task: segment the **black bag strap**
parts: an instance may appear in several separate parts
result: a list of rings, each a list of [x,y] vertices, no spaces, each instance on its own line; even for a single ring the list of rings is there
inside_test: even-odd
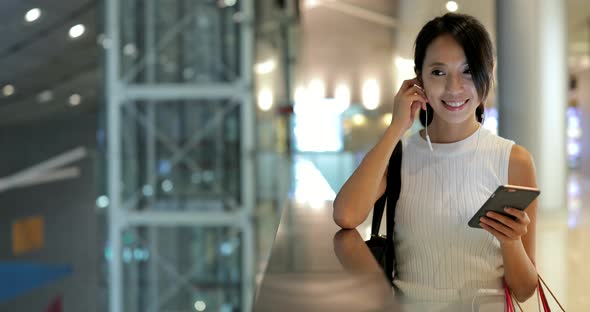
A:
[[[386,232],[388,238],[393,238],[393,233],[395,210],[398,200],[400,196],[401,186],[401,173],[402,151],[402,144],[403,143],[399,142],[394,151],[390,160],[390,164],[389,168],[394,168],[387,171],[387,181],[388,189],[386,189],[387,199],[387,218],[386,222],[387,226],[387,230]]]
[[[385,193],[375,202],[372,222],[371,237],[378,236],[385,204],[387,200],[386,233],[386,237],[387,247],[385,251],[385,273],[391,283],[393,283],[393,274],[396,263],[393,239],[395,209],[400,195],[401,185],[401,165],[403,150],[401,140],[396,146],[390,158],[386,178],[387,184]]]
[[[388,226],[393,224],[393,215],[395,212],[395,205],[399,197],[401,185],[401,162],[403,151],[401,140],[396,146],[390,158],[386,177],[387,185],[385,193],[374,203],[371,233],[371,237],[378,236],[386,201],[387,201],[387,221],[386,219],[387,229],[386,234],[388,238],[393,236],[393,227]]]
[[[379,235],[379,230],[382,217],[385,206],[387,195],[387,191],[374,203],[373,214],[371,232],[371,237],[375,237]]]

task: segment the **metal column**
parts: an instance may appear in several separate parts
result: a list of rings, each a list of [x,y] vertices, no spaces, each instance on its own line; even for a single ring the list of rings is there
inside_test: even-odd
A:
[[[243,249],[242,288],[242,306],[249,311],[252,306],[254,278],[253,270],[254,266],[254,252],[255,248],[253,231],[252,227],[254,208],[256,203],[255,176],[255,124],[254,98],[251,93],[245,94],[241,108],[242,120],[242,142],[241,150],[242,164],[242,200],[244,212],[243,218],[241,222],[243,237]],[[253,0],[244,0],[242,3],[243,7],[242,11],[244,20],[242,22],[241,35],[242,39],[241,46],[241,80],[247,87],[249,91],[254,89],[252,76],[254,55],[254,7]]]
[[[155,132],[156,114],[154,103],[148,103],[146,110],[148,125],[146,128],[146,172],[147,182],[143,191],[144,195],[151,193],[153,195],[157,187],[156,162],[156,136]],[[156,11],[156,0],[147,0],[145,3],[145,21],[146,29],[145,33],[146,61],[145,79],[147,83],[154,83],[156,79],[156,23],[155,19]],[[153,260],[149,262],[148,284],[149,312],[157,312],[157,307],[159,307],[159,275],[157,263]],[[158,250],[158,229],[153,227],[148,229],[149,250]],[[150,195],[147,200],[149,205],[154,205],[154,197]]]
[[[251,310],[253,296],[255,244],[252,218],[256,201],[255,160],[255,119],[252,72],[254,56],[254,0],[239,0],[240,78],[230,82],[205,83],[173,82],[163,83],[157,80],[156,58],[159,49],[167,44],[169,40],[188,27],[193,16],[189,14],[175,25],[166,35],[156,36],[157,23],[155,19],[160,2],[152,0],[143,1],[145,12],[137,17],[145,19],[145,45],[144,58],[124,73],[120,55],[121,47],[125,44],[120,23],[122,14],[121,3],[115,0],[106,0],[105,23],[109,45],[106,51],[106,88],[108,139],[108,195],[110,202],[108,210],[109,246],[112,256],[108,262],[109,274],[109,312],[125,312],[125,299],[130,293],[124,289],[124,269],[122,259],[122,230],[137,230],[141,228],[147,231],[146,245],[150,248],[150,254],[159,261],[164,258],[157,254],[160,247],[158,231],[163,228],[237,228],[241,235],[241,311]],[[163,102],[182,100],[216,100],[221,99],[234,101],[239,104],[240,144],[240,205],[237,210],[225,211],[186,210],[160,210],[148,209],[158,204],[158,200],[152,196],[157,193],[159,175],[156,171],[159,145],[171,151],[170,166],[180,163],[186,164],[192,170],[198,171],[199,167],[187,154],[215,125],[214,120],[223,126],[223,117],[232,107],[219,109],[211,121],[196,133],[190,133],[189,140],[181,145],[167,138],[158,130],[156,114]],[[122,128],[130,122],[139,125],[138,132],[144,131],[145,148],[135,150],[139,153],[145,153],[145,165],[131,172],[138,175],[141,170],[145,173],[145,181],[137,185],[138,190],[131,190],[130,195],[123,194],[124,169]],[[195,288],[168,263],[160,262],[165,271],[174,273],[176,285],[165,289],[160,283],[159,268],[153,260],[149,263],[147,296],[150,311],[157,311],[165,301],[174,296],[174,292],[183,287]],[[204,200],[195,204],[205,208],[215,205]],[[135,76],[143,70],[144,82],[137,82]],[[145,107],[144,112],[134,106],[139,100]],[[225,142],[217,142],[217,151],[223,150]],[[221,197],[220,202],[229,201]],[[130,300],[139,302],[137,297]],[[203,105],[196,101],[194,105]]]
[[[119,78],[120,64],[120,59],[119,55],[120,47],[119,33],[120,29],[120,8],[117,0],[105,0],[105,24],[106,36],[110,41],[110,45],[106,52],[106,66],[107,132],[108,136],[107,149],[107,168],[108,172],[107,179],[107,192],[110,202],[108,209],[108,231],[111,256],[109,263],[109,312],[123,312],[123,272],[121,254],[121,248],[122,244],[120,220],[121,188],[122,170],[121,163],[120,108],[120,82]]]

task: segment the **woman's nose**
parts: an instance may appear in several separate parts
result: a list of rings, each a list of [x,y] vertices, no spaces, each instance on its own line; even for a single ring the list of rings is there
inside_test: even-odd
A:
[[[448,92],[459,92],[463,90],[463,79],[461,75],[449,75],[447,81],[446,87]]]

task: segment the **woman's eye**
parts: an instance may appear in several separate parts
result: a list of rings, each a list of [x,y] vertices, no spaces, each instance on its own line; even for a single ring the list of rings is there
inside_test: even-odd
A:
[[[464,72],[464,74],[468,74],[471,75],[471,70],[470,69],[466,69]]]
[[[443,74],[445,73],[440,70],[433,70],[432,73],[435,76],[440,76],[445,75]]]

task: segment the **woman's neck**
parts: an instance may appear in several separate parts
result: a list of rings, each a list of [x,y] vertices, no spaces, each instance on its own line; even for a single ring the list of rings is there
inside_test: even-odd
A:
[[[454,124],[439,122],[435,118],[428,127],[428,132],[430,139],[432,143],[451,143],[460,141],[465,139],[470,136],[478,130],[481,124],[474,119],[474,120],[459,124]],[[425,138],[425,130],[422,130],[420,133],[423,138]]]

